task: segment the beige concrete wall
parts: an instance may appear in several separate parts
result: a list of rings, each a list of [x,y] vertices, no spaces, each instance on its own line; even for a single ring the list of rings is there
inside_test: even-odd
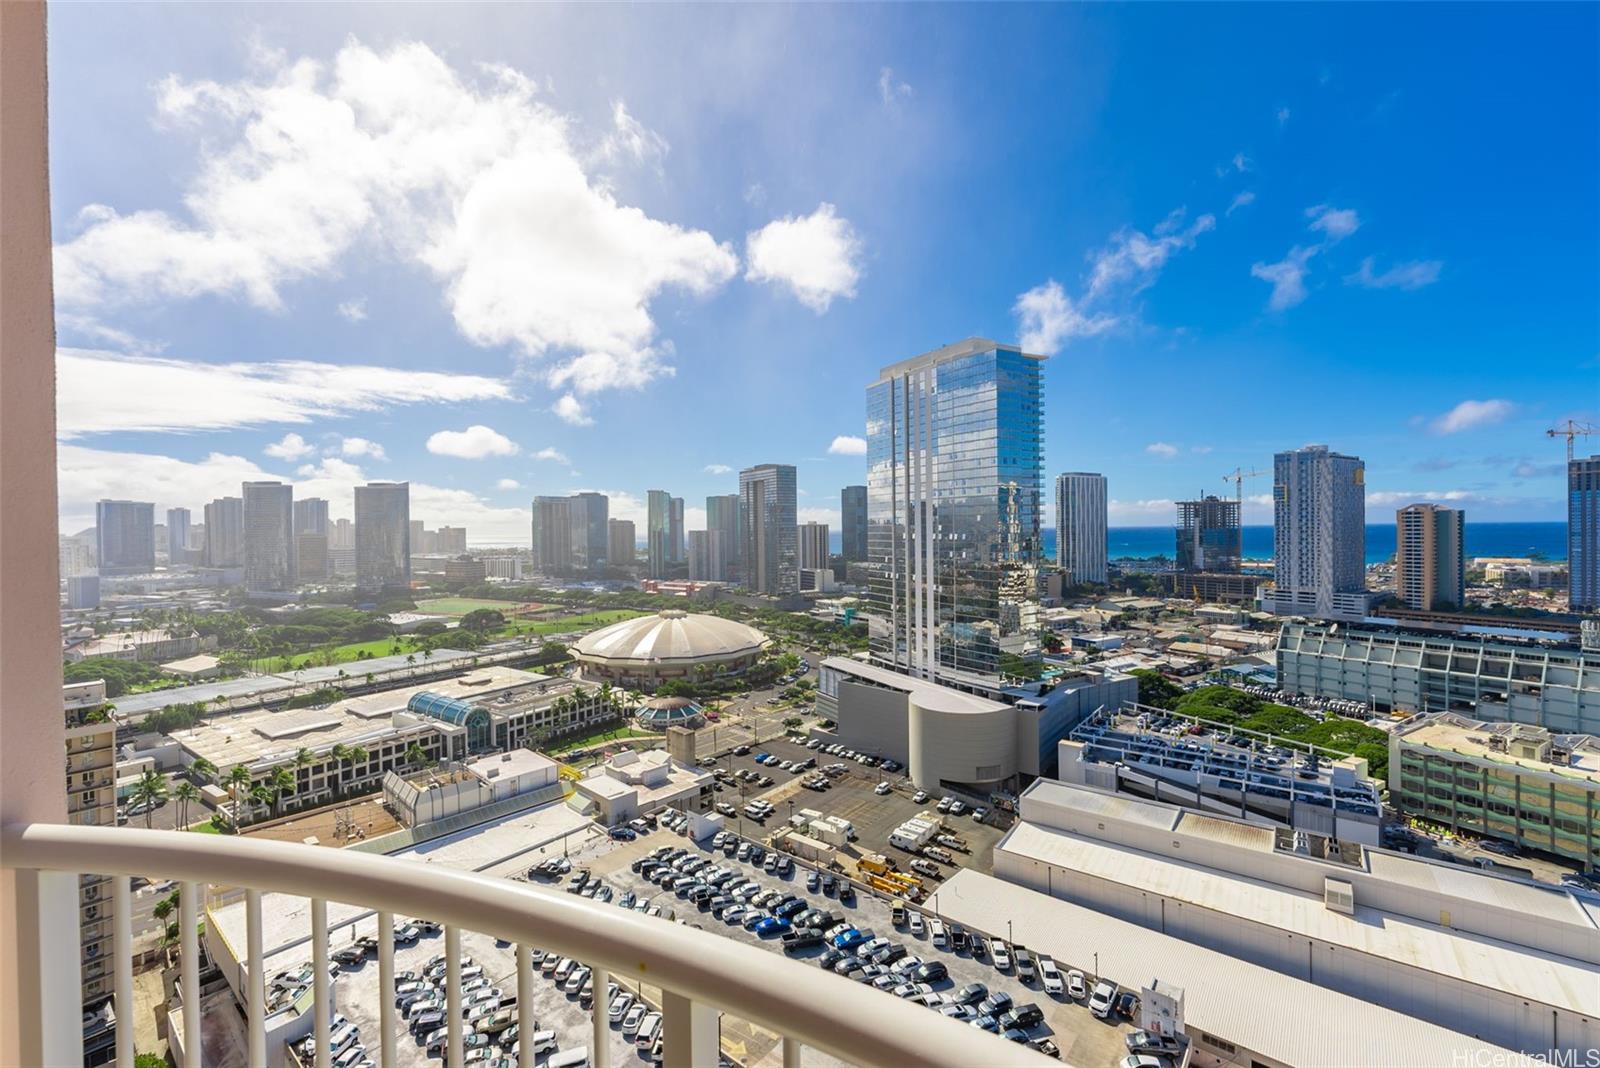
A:
[[[1018,769],[1018,710],[1013,706],[1001,706],[991,712],[943,712],[920,707],[912,696],[909,715],[910,776],[919,787],[934,788],[942,781],[965,783],[997,782],[1015,775]]]
[[[0,820],[7,822],[64,822],[66,815],[60,654],[55,623],[58,610],[54,348],[47,142],[46,15],[44,3],[15,0],[0,5],[0,738]],[[36,957],[43,950],[32,923],[18,924],[19,877],[0,870],[0,1064],[28,1064],[42,1059],[37,1023],[43,997]],[[70,952],[75,966],[77,947],[51,946],[53,952]]]
[[[909,767],[910,755],[908,747],[908,702],[905,693],[852,682],[847,676],[841,676],[838,684],[837,707],[837,740],[849,748],[890,757]]]

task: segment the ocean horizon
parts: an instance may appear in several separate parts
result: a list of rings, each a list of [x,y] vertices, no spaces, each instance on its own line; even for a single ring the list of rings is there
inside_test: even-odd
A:
[[[1467,523],[1464,534],[1465,553],[1468,557],[1523,556],[1540,555],[1551,561],[1565,561],[1567,553],[1567,523],[1556,522],[1503,522]],[[1175,557],[1175,532],[1173,527],[1110,527],[1108,531],[1108,555],[1110,559],[1139,559],[1160,556]],[[1368,565],[1387,561],[1394,555],[1396,543],[1396,525],[1390,523],[1366,525],[1365,561]],[[1271,560],[1273,555],[1273,527],[1266,525],[1246,525],[1242,528],[1243,556],[1251,560]],[[1045,559],[1054,559],[1056,540],[1054,528],[1044,528],[1042,540]],[[841,550],[841,534],[830,530],[831,550],[836,553]]]

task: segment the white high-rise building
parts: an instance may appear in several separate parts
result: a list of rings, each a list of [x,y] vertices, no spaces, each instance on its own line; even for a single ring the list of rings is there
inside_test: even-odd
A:
[[[798,525],[799,541],[800,567],[804,569],[821,569],[829,567],[829,527],[827,523],[808,522]]]
[[[1070,472],[1059,475],[1056,481],[1056,562],[1075,582],[1105,584],[1108,580],[1107,541],[1107,480],[1099,473]]]
[[[171,508],[166,511],[167,556],[169,568],[186,566],[188,562],[187,552],[191,526],[191,514],[188,508]]]
[[[1357,457],[1331,452],[1326,445],[1310,445],[1276,454],[1274,465],[1274,532],[1275,586],[1259,592],[1261,609],[1278,614],[1352,620],[1366,616],[1371,600],[1365,589],[1365,523],[1364,462]]]

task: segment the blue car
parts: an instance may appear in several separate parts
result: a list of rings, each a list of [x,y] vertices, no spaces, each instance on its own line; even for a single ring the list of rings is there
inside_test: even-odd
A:
[[[862,933],[858,929],[852,928],[841,933],[834,938],[833,944],[837,949],[848,950],[862,943],[866,940]]]
[[[754,930],[759,936],[764,937],[784,934],[792,928],[789,920],[779,917],[768,917],[757,924]]]

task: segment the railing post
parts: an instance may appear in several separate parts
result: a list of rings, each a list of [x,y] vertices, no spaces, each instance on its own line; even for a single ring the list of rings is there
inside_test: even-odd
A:
[[[131,879],[127,876],[115,876],[113,880],[114,908],[113,918],[114,932],[113,964],[114,986],[114,1004],[116,1015],[116,1055],[119,1068],[134,1068],[135,1050],[133,1021],[134,1017]]]
[[[447,978],[446,985],[447,1055],[445,1062],[448,1068],[464,1068],[464,1044],[461,980],[461,942],[459,929],[454,926],[446,926],[446,958]]]
[[[800,1068],[802,1044],[798,1040],[786,1035],[782,1041],[782,1048],[783,1068]]]
[[[533,1001],[534,985],[531,955],[531,949],[526,943],[518,943],[516,949],[518,1011],[518,1024],[519,1038],[526,1048],[532,1049],[532,1036],[537,1027]]]
[[[183,1018],[183,1037],[185,1068],[202,1068],[202,1011],[200,1003],[199,964],[199,899],[202,891],[199,883],[185,882],[180,885],[180,941]]]
[[[610,981],[609,973],[604,967],[592,966],[591,973],[594,996],[591,1004],[592,1026],[592,1042],[590,1061],[592,1068],[610,1068],[609,1028],[609,1000],[606,996],[606,989]]]
[[[15,1010],[19,1025],[17,1038],[24,1064],[80,1065],[83,1059],[82,1034],[81,950],[78,875],[71,873],[19,869],[14,871],[17,981],[14,990],[18,1000]]]
[[[332,1008],[330,964],[326,900],[315,898],[311,902],[311,914],[314,979],[313,1034],[315,1041],[315,1068],[331,1068],[331,1050],[330,1045]]]
[[[380,911],[377,916],[378,929],[379,981],[379,1019],[382,1068],[397,1068],[398,1063],[396,1039],[397,1019],[397,1008],[395,1004],[394,923],[393,912]]]
[[[719,1063],[719,1011],[713,1006],[696,1002],[688,997],[662,989],[662,1023],[664,1038],[664,1068],[701,1068]]]
[[[266,1006],[261,891],[254,889],[246,889],[247,946],[247,968],[248,1061],[250,1068],[266,1068],[266,1039],[265,1022]]]

